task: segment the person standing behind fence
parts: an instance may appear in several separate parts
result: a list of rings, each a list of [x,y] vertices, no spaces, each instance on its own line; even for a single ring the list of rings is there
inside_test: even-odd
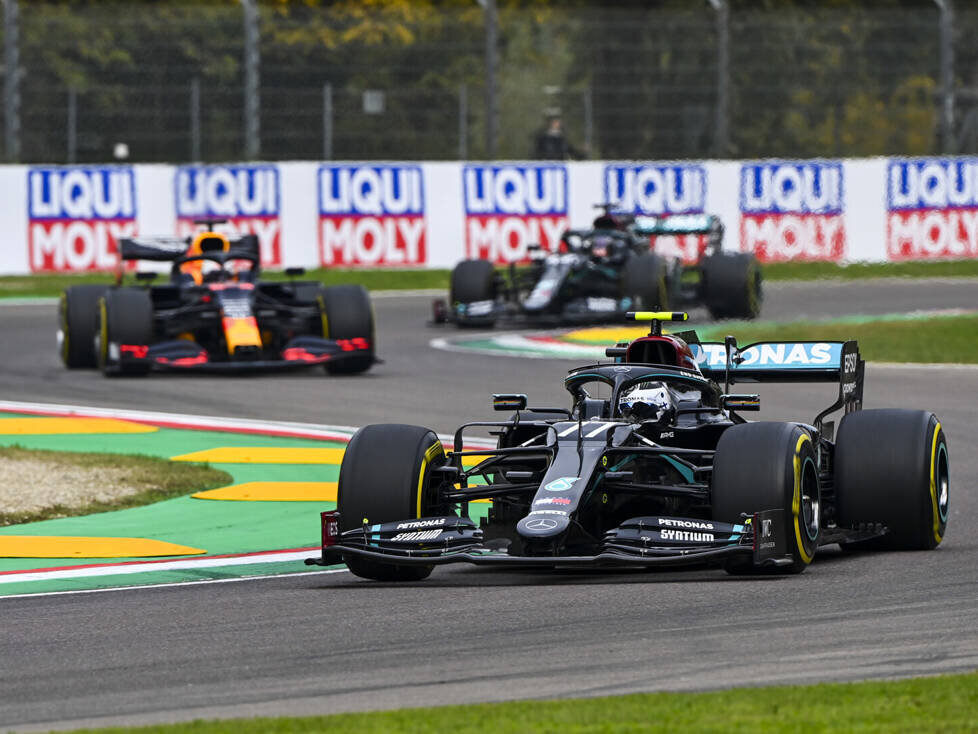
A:
[[[546,114],[546,126],[536,134],[534,150],[534,158],[538,160],[556,160],[581,159],[586,157],[586,151],[576,148],[567,139],[562,126],[562,121],[559,112],[551,110]]]

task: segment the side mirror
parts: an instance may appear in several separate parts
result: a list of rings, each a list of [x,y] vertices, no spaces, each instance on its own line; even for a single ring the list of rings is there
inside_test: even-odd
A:
[[[296,277],[304,275],[307,270],[303,267],[287,267],[284,272],[289,277]]]
[[[135,274],[136,279],[139,281],[152,282],[158,275],[158,273],[150,271],[140,271]]]
[[[523,394],[493,394],[493,409],[496,411],[507,411],[514,410],[518,411],[526,409],[527,405],[527,395]]]
[[[745,411],[760,411],[760,399],[758,394],[725,394],[720,396],[720,404],[722,409]]]

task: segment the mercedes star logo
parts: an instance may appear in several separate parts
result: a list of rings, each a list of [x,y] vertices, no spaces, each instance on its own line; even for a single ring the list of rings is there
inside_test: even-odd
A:
[[[544,518],[529,520],[525,525],[526,529],[533,530],[551,530],[556,528],[558,524],[556,520]]]

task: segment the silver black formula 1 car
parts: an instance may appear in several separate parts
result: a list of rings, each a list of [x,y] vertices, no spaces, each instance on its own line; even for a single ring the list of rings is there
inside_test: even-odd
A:
[[[222,220],[205,220],[206,229],[189,238],[163,237],[126,238],[120,241],[120,265],[116,286],[78,285],[66,289],[60,301],[58,341],[61,358],[67,368],[99,367],[107,375],[143,375],[152,370],[232,372],[298,368],[320,365],[329,373],[359,373],[369,369],[376,360],[373,314],[368,294],[360,285],[324,286],[321,282],[296,280],[302,268],[286,269],[290,282],[261,280],[258,241],[255,235],[230,236],[212,230]],[[122,285],[124,264],[133,261],[152,261],[170,264],[169,281],[152,285],[156,272],[138,272],[135,277],[145,285]]]
[[[420,580],[436,565],[455,562],[522,567],[595,567],[717,565],[732,573],[799,573],[809,565],[820,546],[837,542],[847,549],[933,549],[942,541],[948,517],[949,461],[944,431],[934,413],[914,410],[862,410],[864,365],[855,342],[766,342],[739,348],[733,336],[720,343],[699,343],[694,332],[662,335],[661,321],[685,320],[685,313],[635,313],[631,318],[652,323],[651,334],[606,350],[612,361],[573,369],[564,379],[572,408],[528,407],[525,394],[494,395],[494,409],[515,413],[508,420],[466,423],[455,433],[453,449],[447,452],[431,430],[411,425],[369,425],[356,432],[345,453],[339,479],[337,511],[322,512],[322,555],[306,562],[325,565],[343,562],[357,575],[374,580]],[[729,391],[736,382],[838,382],[838,398],[810,422],[748,422],[739,413],[760,409],[759,396]],[[468,448],[466,435],[480,428],[496,436],[495,448]],[[843,410],[837,431],[829,415]]]
[[[558,252],[546,253],[537,246],[532,249],[530,266],[499,271],[488,260],[463,260],[452,269],[448,301],[437,299],[433,305],[433,323],[451,322],[461,327],[490,327],[501,321],[513,324],[572,324],[620,321],[627,312],[639,309],[681,308],[704,305],[714,318],[754,319],[759,314],[762,298],[762,280],[759,264],[752,254],[723,251],[722,244],[724,226],[716,215],[635,216],[614,210],[613,204],[602,204],[603,213],[595,219],[591,229],[564,231]],[[678,258],[656,252],[651,243],[652,237],[698,235],[703,240],[695,262],[685,264]]]

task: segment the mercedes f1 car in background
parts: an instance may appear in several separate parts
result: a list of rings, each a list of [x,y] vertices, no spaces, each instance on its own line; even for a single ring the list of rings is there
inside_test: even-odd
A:
[[[376,362],[372,308],[366,290],[356,285],[323,286],[320,282],[294,280],[304,272],[299,268],[285,270],[294,279],[283,282],[261,281],[258,239],[253,235],[229,236],[212,230],[221,221],[207,220],[206,229],[189,238],[145,237],[120,240],[120,266],[116,286],[80,285],[67,288],[60,299],[59,352],[67,368],[99,367],[107,375],[140,375],[153,369],[229,371],[261,370],[322,365],[329,373],[360,373]],[[144,285],[122,285],[123,263],[137,260],[172,263],[169,282],[153,286],[156,272],[137,272],[135,278]]]
[[[694,332],[664,336],[659,322],[686,319],[683,313],[638,313],[633,318],[652,321],[650,335],[606,350],[614,361],[575,368],[564,379],[572,408],[528,407],[525,394],[493,395],[494,409],[514,413],[507,420],[466,423],[458,429],[448,453],[430,429],[408,425],[369,425],[356,432],[344,454],[339,478],[337,510],[322,513],[322,554],[306,562],[325,565],[343,562],[357,576],[379,580],[421,580],[437,565],[458,562],[515,567],[641,567],[717,565],[732,573],[798,573],[809,565],[820,546],[836,542],[848,549],[934,549],[942,540],[948,519],[949,465],[947,442],[936,415],[920,410],[861,410],[864,365],[855,342],[768,342],[739,347],[732,336],[723,343],[699,343]],[[759,410],[760,397],[729,390],[737,382],[837,382],[837,399],[810,422],[749,422],[739,413]],[[485,429],[496,437],[495,448],[467,448],[467,435]],[[828,415],[843,410],[837,432]]]
[[[488,327],[503,319],[535,323],[586,323],[621,319],[628,310],[672,308],[705,305],[714,318],[753,319],[759,314],[762,296],[761,268],[753,255],[722,251],[723,225],[715,215],[636,216],[613,211],[613,205],[601,204],[604,212],[596,218],[590,230],[568,230],[562,235],[560,251],[545,255],[538,246],[531,248],[532,261],[528,268],[511,267],[503,273],[486,260],[465,260],[456,265],[451,274],[449,300],[434,303],[434,322],[453,322],[460,326]],[[684,265],[679,258],[662,256],[651,247],[650,237],[701,234],[704,238],[697,263]]]

